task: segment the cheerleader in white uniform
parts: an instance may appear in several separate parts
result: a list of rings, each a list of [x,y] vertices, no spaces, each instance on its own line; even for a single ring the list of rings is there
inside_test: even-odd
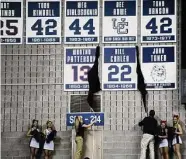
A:
[[[52,151],[54,151],[54,143],[53,139],[49,141],[48,140],[49,135],[55,131],[56,132],[55,128],[51,121],[47,121],[46,126],[47,124],[47,129],[44,130],[44,133],[46,137],[46,140],[44,144],[45,155],[45,159],[51,159],[52,157]]]
[[[39,121],[34,119],[32,122],[32,126],[31,127],[27,133],[27,136],[31,137],[30,146],[30,153],[31,151],[30,157],[31,159],[35,159],[36,157],[37,151],[38,153],[39,146],[39,142],[35,139],[33,135],[35,135],[32,133],[36,133],[39,132],[38,122]]]
[[[179,117],[178,115],[174,115],[173,118],[173,125],[175,129],[175,133],[172,143],[174,150],[174,152],[178,159],[181,159],[180,146],[182,143],[182,141],[180,135],[184,134],[183,133],[182,127],[180,126],[179,121]]]
[[[161,121],[161,123],[158,136],[159,138],[159,147],[162,159],[169,159],[168,150],[168,130],[166,125],[166,121]]]

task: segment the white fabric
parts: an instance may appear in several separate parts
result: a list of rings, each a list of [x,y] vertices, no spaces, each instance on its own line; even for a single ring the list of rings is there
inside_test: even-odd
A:
[[[179,142],[178,144],[177,142],[177,141],[176,137],[173,138],[172,145],[179,144],[182,144],[182,141],[180,136],[178,136]]]
[[[30,147],[37,148],[39,148],[39,142],[36,141],[35,138],[32,138],[30,143]]]
[[[141,154],[140,159],[146,159],[146,153],[147,147],[149,144],[150,155],[150,159],[155,159],[154,146],[154,136],[149,134],[143,134],[143,136],[141,142]]]
[[[44,149],[47,150],[54,150],[54,142],[52,141],[49,142],[51,143],[46,143],[46,140],[44,144]],[[47,128],[45,131],[46,132],[46,136],[50,134],[51,130],[50,132]]]
[[[54,142],[52,140],[50,143],[46,143],[46,142],[45,140],[44,149],[47,150],[54,150]]]
[[[159,148],[166,147],[168,147],[168,140],[167,139],[163,139],[160,143],[159,146]]]

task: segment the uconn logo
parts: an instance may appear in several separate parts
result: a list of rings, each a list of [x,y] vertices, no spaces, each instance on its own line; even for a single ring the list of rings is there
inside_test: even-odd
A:
[[[116,29],[118,34],[128,34],[128,27],[127,29],[128,25],[128,22],[126,22],[126,18],[121,18],[121,21],[119,22],[118,23],[116,18],[114,18],[112,19],[113,23],[113,29]]]

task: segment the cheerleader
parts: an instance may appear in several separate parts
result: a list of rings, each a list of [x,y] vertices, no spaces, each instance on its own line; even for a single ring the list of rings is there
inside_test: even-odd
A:
[[[176,155],[178,159],[181,159],[180,146],[182,143],[182,141],[180,135],[184,134],[183,133],[182,128],[179,123],[179,117],[178,115],[174,115],[173,118],[173,126],[175,130],[174,135],[174,137],[172,143],[175,155]]]
[[[35,159],[36,157],[37,151],[38,153],[39,145],[38,133],[39,134],[38,120],[33,119],[35,120],[32,121],[32,125],[28,132],[27,131],[27,136],[31,137],[30,144],[30,153],[31,151],[30,157],[31,159]]]
[[[52,153],[54,150],[54,140],[53,142],[55,135],[56,137],[56,131],[54,126],[51,121],[47,121],[46,126],[47,124],[47,129],[44,130],[45,137],[46,137],[44,145],[45,155],[45,159],[51,159],[52,157]]]
[[[166,123],[166,121],[161,121],[161,123],[158,135],[159,141],[159,147],[162,159],[169,159],[168,150],[168,131]]]

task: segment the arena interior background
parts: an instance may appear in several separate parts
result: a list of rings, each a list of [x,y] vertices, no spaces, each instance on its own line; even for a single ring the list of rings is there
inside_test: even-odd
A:
[[[48,119],[52,120],[54,123],[58,132],[58,137],[61,139],[56,141],[56,148],[54,158],[67,159],[71,159],[71,128],[66,126],[66,114],[69,109],[69,101],[70,94],[85,94],[88,92],[63,92],[63,66],[64,56],[63,52],[64,44],[58,45],[26,45],[25,43],[21,45],[1,45],[1,111],[2,115],[1,120],[1,132],[2,138],[1,142],[2,146],[1,151],[2,159],[19,159],[28,158],[29,154],[29,139],[25,136],[32,119],[38,119],[40,124],[44,125]],[[105,114],[105,124],[103,128],[98,128],[103,130],[103,159],[138,159],[140,154],[140,141],[142,132],[137,124],[145,115],[143,106],[141,104],[141,98],[138,91],[104,91],[100,93],[101,95],[101,102],[102,110]],[[170,124],[172,121],[172,115],[174,112],[179,113],[181,121],[184,123],[186,122],[186,115],[185,110],[180,101],[180,91],[181,53],[181,0],[177,0],[177,69],[178,89],[171,91],[149,91],[148,109],[154,109],[158,118],[161,119],[167,119]],[[138,44],[140,44],[140,2],[139,0],[138,5]],[[186,158],[186,137],[183,136],[183,141],[182,150],[183,158]],[[102,10],[102,1],[100,1],[100,22],[101,24]],[[26,21],[25,6],[25,0],[24,2],[24,25]],[[100,40],[101,41],[102,30],[100,26]],[[25,37],[25,24],[24,26],[24,39]],[[89,45],[77,45],[80,46],[91,46]],[[64,35],[62,24],[62,35]],[[72,47],[75,45],[65,45]],[[100,42],[101,47],[104,45]],[[62,7],[65,5],[62,2]],[[129,44],[121,44],[125,45]]]

